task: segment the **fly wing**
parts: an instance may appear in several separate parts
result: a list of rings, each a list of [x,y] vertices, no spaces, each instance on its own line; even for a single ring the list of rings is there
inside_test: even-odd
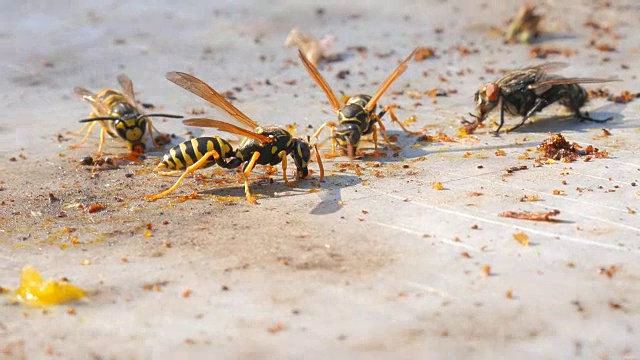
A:
[[[124,74],[122,74],[117,77],[117,80],[124,91],[125,96],[126,96],[131,103],[135,106],[137,105],[134,93],[133,84],[130,78]]]
[[[527,67],[509,73],[496,82],[503,93],[507,94],[528,89],[532,85],[536,84],[543,80],[547,77],[547,72],[556,71],[567,67],[568,63],[558,62],[550,62]]]
[[[524,68],[523,70],[533,70],[545,72],[552,72],[560,70],[568,67],[569,65],[568,63],[562,62],[546,62],[548,63],[544,63]]]
[[[223,121],[205,118],[193,118],[189,119],[183,120],[183,124],[190,126],[213,128],[226,132],[250,138],[255,139],[263,143],[268,143],[273,142],[272,138],[256,133],[252,131],[241,128]]]
[[[310,75],[316,82],[323,91],[327,97],[333,107],[334,111],[339,112],[341,105],[336,96],[322,75],[318,71],[316,67],[309,61],[303,53],[299,49],[299,56],[301,60],[307,71]]]
[[[561,85],[565,85],[587,83],[603,83],[607,82],[622,81],[619,79],[611,79],[589,78],[562,78],[558,77],[545,80],[529,85],[528,88],[535,91],[539,95],[549,90],[552,86]]]
[[[378,90],[372,97],[366,105],[364,109],[369,113],[376,105],[381,96],[384,94],[389,87],[407,68],[408,64],[414,55],[416,49],[414,49],[409,55],[386,79]]]
[[[98,98],[96,94],[84,88],[80,87],[74,87],[74,93],[79,96],[84,100],[90,103],[99,113],[98,115],[103,115],[105,116],[110,115],[108,109]]]
[[[257,123],[234,106],[215,90],[201,80],[191,75],[180,72],[170,72],[166,74],[166,78],[170,81],[216,106],[225,111],[240,123],[245,126],[252,129],[259,127]]]

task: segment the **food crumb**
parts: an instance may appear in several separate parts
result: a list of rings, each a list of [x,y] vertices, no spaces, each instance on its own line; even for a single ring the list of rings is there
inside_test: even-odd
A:
[[[508,291],[507,289],[506,295],[505,293],[506,298],[511,300],[512,298],[513,300],[513,292],[510,288]]]
[[[278,323],[272,327],[267,328],[267,331],[272,334],[274,334],[282,331],[283,329],[284,331],[284,326],[281,322]]]
[[[88,208],[88,213],[93,213],[104,210],[106,207],[107,206],[103,203],[98,203],[96,204],[91,204]]]
[[[481,269],[484,276],[488,276],[492,275],[491,270],[491,266],[487,264],[484,264]]]
[[[513,233],[513,238],[517,241],[523,246],[528,247],[529,245],[529,237],[523,232]]]
[[[439,191],[444,190],[444,187],[442,182],[432,182],[431,184],[432,188]]]
[[[618,271],[618,267],[615,265],[611,265],[609,268],[601,267],[598,269],[598,273],[604,275],[605,275],[609,278],[612,278],[617,271]]]

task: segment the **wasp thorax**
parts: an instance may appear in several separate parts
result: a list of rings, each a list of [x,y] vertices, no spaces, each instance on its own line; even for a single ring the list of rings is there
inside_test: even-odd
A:
[[[363,94],[359,94],[351,97],[347,100],[346,105],[349,105],[354,104],[364,108],[371,98],[371,96]]]

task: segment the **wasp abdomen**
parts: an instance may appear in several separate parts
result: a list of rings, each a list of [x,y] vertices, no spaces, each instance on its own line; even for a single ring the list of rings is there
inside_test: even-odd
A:
[[[232,147],[228,142],[221,138],[217,137],[201,137],[185,141],[171,148],[168,153],[164,155],[162,162],[168,169],[182,170],[200,160],[207,152],[215,150],[221,159],[228,157],[233,151]],[[210,157],[204,167],[208,167],[217,163],[215,157]]]

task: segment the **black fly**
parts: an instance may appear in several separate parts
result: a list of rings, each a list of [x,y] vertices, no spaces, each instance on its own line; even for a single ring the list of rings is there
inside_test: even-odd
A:
[[[470,114],[477,120],[473,123],[467,122],[467,130],[473,131],[483,122],[488,114],[499,105],[500,107],[500,123],[496,132],[497,134],[504,124],[504,114],[505,110],[512,115],[518,115],[523,117],[519,124],[507,131],[511,131],[520,127],[535,113],[556,102],[570,109],[578,119],[597,122],[604,122],[612,119],[595,119],[583,114],[579,110],[588,100],[588,93],[579,83],[599,83],[615,81],[619,79],[578,78],[566,78],[555,75],[548,75],[548,71],[556,70],[566,67],[566,63],[551,62],[514,71],[494,82],[484,84],[474,95],[477,113],[476,115]]]

